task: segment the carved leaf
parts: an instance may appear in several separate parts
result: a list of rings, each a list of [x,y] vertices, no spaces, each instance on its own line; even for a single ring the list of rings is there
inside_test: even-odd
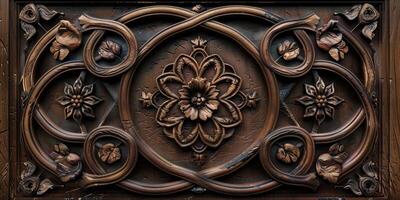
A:
[[[103,59],[110,60],[114,60],[121,52],[121,46],[117,43],[110,40],[106,41],[103,41],[100,46],[99,49],[98,53]]]
[[[282,56],[284,60],[289,61],[294,59],[299,55],[300,51],[300,49],[296,46],[296,42],[291,42],[288,40],[286,40],[278,46],[278,53]]]
[[[288,164],[297,162],[297,161],[300,156],[300,151],[299,147],[289,143],[285,143],[284,145],[279,148],[278,147],[278,151],[276,155],[278,160]]]
[[[330,56],[336,61],[339,61],[340,59],[339,50],[336,48],[331,48],[329,51]]]
[[[103,162],[108,164],[112,164],[121,159],[121,154],[120,149],[113,144],[112,143],[108,143],[101,146],[98,152],[98,156]]]
[[[378,25],[378,21],[375,21],[371,23],[364,26],[362,30],[362,34],[367,38],[371,40],[372,40],[375,35],[375,33],[373,33],[376,29]]]
[[[61,61],[63,61],[69,53],[71,51],[79,47],[82,37],[80,30],[77,28],[70,22],[66,20],[61,20],[60,22],[60,26],[57,32],[55,41],[53,41],[51,48],[50,46],[50,51],[53,55],[54,60],[55,59],[59,59]]]
[[[317,30],[316,40],[317,42],[318,47],[326,51],[329,51],[333,46],[338,44],[341,40],[342,42],[342,34],[335,31],[332,31],[335,29],[336,25],[339,22],[336,20],[331,20],[326,24],[325,24]]]
[[[47,179],[42,180],[39,185],[39,187],[37,191],[37,195],[42,195],[48,191],[49,189],[53,189],[54,185],[54,183],[50,180],[46,178]]]
[[[31,39],[36,33],[36,29],[33,25],[23,22],[21,22],[21,27],[24,32],[24,36],[27,41]]]
[[[363,5],[360,4],[356,5],[342,13],[342,12],[333,13],[336,15],[341,15],[345,17],[349,20],[353,20],[357,18],[358,17],[361,10],[362,6]]]
[[[374,168],[375,167],[375,163],[374,163],[371,161],[369,161],[369,162],[363,165],[362,169],[365,174],[372,178],[373,178],[377,179],[378,177],[377,173]]]
[[[359,187],[358,182],[353,179],[349,179],[346,184],[345,183],[344,189],[348,189],[352,191],[355,195],[361,196],[362,194],[362,193]]]
[[[46,7],[47,6],[41,5],[37,5],[37,8],[39,12],[41,18],[47,21],[51,19],[57,15],[60,14],[64,15],[62,14],[64,13],[60,13],[54,10],[51,10]]]
[[[37,168],[36,165],[31,162],[27,161],[25,162],[24,163],[25,168],[24,169],[21,173],[20,178],[22,179],[32,176],[34,172],[35,172]]]

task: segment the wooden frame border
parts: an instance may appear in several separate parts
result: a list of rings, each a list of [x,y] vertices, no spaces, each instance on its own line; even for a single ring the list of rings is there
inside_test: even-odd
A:
[[[396,0],[374,0],[373,2],[381,5],[382,15],[383,20],[381,24],[381,47],[378,49],[383,57],[377,65],[381,67],[379,69],[380,95],[379,104],[381,111],[379,114],[380,121],[388,123],[382,123],[380,137],[383,138],[379,144],[382,163],[380,163],[381,169],[388,170],[387,173],[380,173],[383,185],[382,186],[383,199],[400,199],[400,152],[400,46],[400,25],[397,20],[400,18],[400,1]],[[14,195],[16,190],[15,180],[13,181],[12,177],[17,177],[20,165],[17,159],[21,153],[17,149],[19,142],[18,112],[20,103],[19,86],[17,78],[19,73],[17,67],[21,63],[19,55],[19,50],[15,41],[16,36],[8,33],[15,33],[19,34],[19,28],[17,20],[17,11],[20,5],[30,1],[8,0],[0,0],[0,92],[0,199],[15,199]],[[339,0],[322,2],[325,3],[341,2],[349,3],[365,2],[356,0],[351,2]],[[260,3],[260,1],[231,1],[237,3]],[[316,1],[305,0],[304,2],[311,3]],[[283,1],[278,3],[292,2],[296,1]],[[221,1],[215,1],[215,3],[226,3]]]

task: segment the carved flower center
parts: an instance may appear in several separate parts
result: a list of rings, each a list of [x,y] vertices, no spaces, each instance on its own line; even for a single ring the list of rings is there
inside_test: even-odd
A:
[[[326,106],[327,100],[326,96],[324,95],[317,95],[316,100],[315,99],[317,107],[321,108]]]
[[[72,98],[71,103],[72,101],[72,106],[76,108],[79,108],[80,107],[82,102],[83,102],[83,100],[81,96],[82,95],[73,95]]]
[[[191,98],[191,103],[197,107],[202,107],[206,101],[206,99],[203,95],[202,93],[198,92]]]

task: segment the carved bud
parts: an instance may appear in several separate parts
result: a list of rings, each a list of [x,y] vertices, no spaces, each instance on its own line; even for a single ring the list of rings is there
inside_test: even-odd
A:
[[[39,12],[36,6],[32,3],[28,4],[21,10],[21,11],[19,15],[19,19],[27,23],[34,23],[38,21],[39,17]]]
[[[98,156],[103,162],[108,164],[112,164],[121,159],[121,154],[120,149],[113,144],[112,143],[108,143],[101,146],[98,152]]]
[[[290,42],[289,40],[285,40],[284,42],[279,44],[278,48],[278,52],[282,57],[284,60],[289,61],[294,59],[297,58],[300,52],[300,49],[297,47],[296,42]]]
[[[365,3],[362,7],[359,16],[359,22],[365,24],[375,21],[379,18],[380,15],[378,11],[371,5],[367,3]]]
[[[24,196],[30,196],[35,195],[38,190],[39,186],[39,177],[33,176],[34,177],[29,177],[22,179],[19,183],[19,188],[18,186],[19,191],[21,191]]]
[[[98,52],[98,53],[103,59],[108,60],[114,60],[121,52],[121,46],[117,43],[110,40],[106,41],[103,41],[100,46]]]
[[[366,176],[362,176],[360,177],[359,178],[359,185],[362,193],[367,196],[371,196],[372,195],[377,191],[378,187],[378,181],[375,179],[371,177]]]
[[[279,147],[276,155],[278,160],[288,164],[297,162],[299,157],[300,157],[300,151],[299,147],[289,143],[285,143],[284,145],[281,145],[281,147]]]
[[[64,155],[64,156],[69,154],[69,149],[65,144],[61,143],[54,145],[54,152],[55,152],[59,154]]]

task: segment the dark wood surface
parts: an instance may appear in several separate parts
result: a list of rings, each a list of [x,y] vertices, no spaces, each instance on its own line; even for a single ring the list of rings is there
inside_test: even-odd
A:
[[[390,170],[388,179],[389,185],[386,186],[389,190],[388,195],[393,199],[397,198],[400,191],[400,188],[396,185],[399,185],[400,181],[400,172],[399,168],[400,156],[399,130],[400,132],[399,116],[400,100],[398,96],[400,87],[398,78],[400,74],[398,66],[399,64],[399,49],[395,45],[399,43],[400,33],[400,27],[398,23],[394,23],[394,19],[395,19],[399,16],[399,12],[400,6],[398,1],[391,1],[389,7],[387,8],[389,12],[388,13],[389,21],[386,26],[388,30],[389,44],[389,48],[387,48],[389,55],[389,64],[390,68],[389,73],[390,87],[388,88],[389,94],[390,103],[389,107],[389,120],[390,124],[389,128],[390,136],[389,134],[390,142],[386,145],[390,147],[388,152],[389,156],[389,168]]]
[[[168,26],[195,15],[190,11],[196,4],[184,2],[162,2],[177,7],[170,10],[175,16],[151,17],[149,21],[139,20],[123,25],[130,16],[128,12],[142,7],[160,5],[161,2],[119,2],[99,1],[33,2],[65,14],[48,20],[41,19],[39,24],[32,23],[38,32],[26,43],[19,16],[20,12],[30,2],[0,0],[0,91],[0,199],[122,199],[229,199],[234,198],[257,199],[368,199],[400,199],[400,125],[399,44],[400,32],[397,20],[400,16],[400,1],[369,1],[380,13],[376,34],[370,43],[361,33],[363,25],[352,31],[357,22],[333,15],[334,11],[344,11],[364,1],[287,1],[283,2],[265,1],[203,2],[206,11],[224,5],[238,5],[236,13],[253,13],[248,16],[229,16],[219,17],[191,30],[192,22],[183,23],[189,30],[175,35],[182,26],[172,27],[170,35],[167,30],[146,43],[154,34]],[[227,136],[219,142],[204,139],[198,150],[177,137],[158,113],[162,111],[158,103],[167,101],[168,95],[159,94],[163,84],[157,83],[158,78],[171,74],[172,63],[182,54],[189,56],[192,51],[202,51],[209,55],[215,54],[220,57],[225,67],[242,86],[232,93],[249,99],[252,92],[257,91],[256,101],[241,106],[238,99],[232,99],[232,104],[224,103],[225,99],[215,105],[232,105],[240,117],[220,120],[233,120],[228,128],[222,128]],[[319,122],[312,117],[304,118],[305,108],[298,99],[307,95],[303,83],[314,85],[319,76],[327,85],[334,82],[335,112],[333,120],[328,117]],[[81,121],[74,116],[67,117],[57,99],[68,94],[64,91],[65,83],[72,84],[81,78],[84,86],[95,82],[90,98],[99,98],[92,106],[95,115],[93,119],[84,115]],[[343,59],[331,57],[327,51],[317,45],[313,17],[303,20],[310,12],[320,16],[319,28],[333,18],[338,19],[337,31],[342,33],[349,48]],[[79,19],[94,27],[95,31],[83,29],[82,38],[76,34],[64,41],[82,40],[76,49],[70,46],[68,55],[53,57],[49,47],[54,45],[52,35],[57,34],[58,26],[66,26],[68,31],[72,30],[66,22],[58,23],[63,19],[73,22],[77,27],[79,18],[83,13],[99,19]],[[33,162],[38,168],[35,173],[41,180],[47,178],[57,185],[65,185],[50,190],[41,196],[25,196],[19,187],[25,161]],[[357,175],[367,177],[362,168],[371,161],[376,164],[378,189],[368,197],[364,192],[359,197],[343,187],[349,179],[359,180]],[[106,32],[105,39],[121,45],[122,53],[114,49],[116,57],[96,56],[100,43],[95,38],[102,34],[96,22],[115,30],[121,35]],[[294,61],[284,61],[275,50],[285,40],[296,41],[302,49]],[[106,158],[102,161],[98,156],[99,149],[107,147],[106,142],[116,145],[122,157]],[[279,147],[287,144],[295,145],[286,148],[293,150],[299,143],[299,153],[292,153],[299,161],[276,155]],[[73,170],[85,171],[82,175],[59,175],[57,162],[71,164]],[[321,169],[323,159],[327,159],[341,170],[336,178]],[[202,116],[180,110],[181,118],[197,123]],[[65,143],[72,152],[65,154],[54,149],[54,144]],[[142,91],[157,95],[157,102],[143,101]],[[291,23],[309,30],[279,33],[289,27]],[[278,94],[288,85],[291,89],[282,102]],[[350,131],[333,131],[352,120],[354,124],[347,127]],[[271,22],[264,22],[265,17],[258,7],[278,16],[267,16]],[[98,65],[116,65],[114,72],[108,68],[100,72]],[[68,157],[83,165],[83,169],[62,159]],[[203,121],[227,113],[215,111]],[[258,188],[252,186],[269,179],[270,183]],[[190,42],[199,36],[208,43]],[[187,91],[189,96],[194,88],[187,82]],[[343,157],[344,161],[331,160],[332,156]],[[289,18],[279,27],[272,24]],[[159,183],[168,183],[168,187],[157,188]],[[307,62],[315,63],[311,72]],[[296,73],[293,69],[295,65],[302,66]],[[145,184],[140,189],[135,181]],[[205,10],[198,6],[199,15]],[[230,32],[232,26],[239,32]],[[281,66],[289,63],[291,69]],[[84,190],[75,189],[81,187],[91,187]],[[128,67],[135,62],[140,66]],[[105,185],[93,187],[97,182]],[[39,40],[44,34],[50,37]],[[291,133],[288,139],[280,138]],[[246,10],[245,5],[255,6]],[[37,68],[33,73],[28,67]],[[276,32],[278,40],[272,40]],[[118,59],[126,62],[119,65]],[[48,126],[49,121],[57,126]],[[245,186],[250,189],[236,189]],[[265,27],[271,28],[267,34]],[[107,172],[105,176],[95,176]],[[294,85],[287,84],[295,80]]]

